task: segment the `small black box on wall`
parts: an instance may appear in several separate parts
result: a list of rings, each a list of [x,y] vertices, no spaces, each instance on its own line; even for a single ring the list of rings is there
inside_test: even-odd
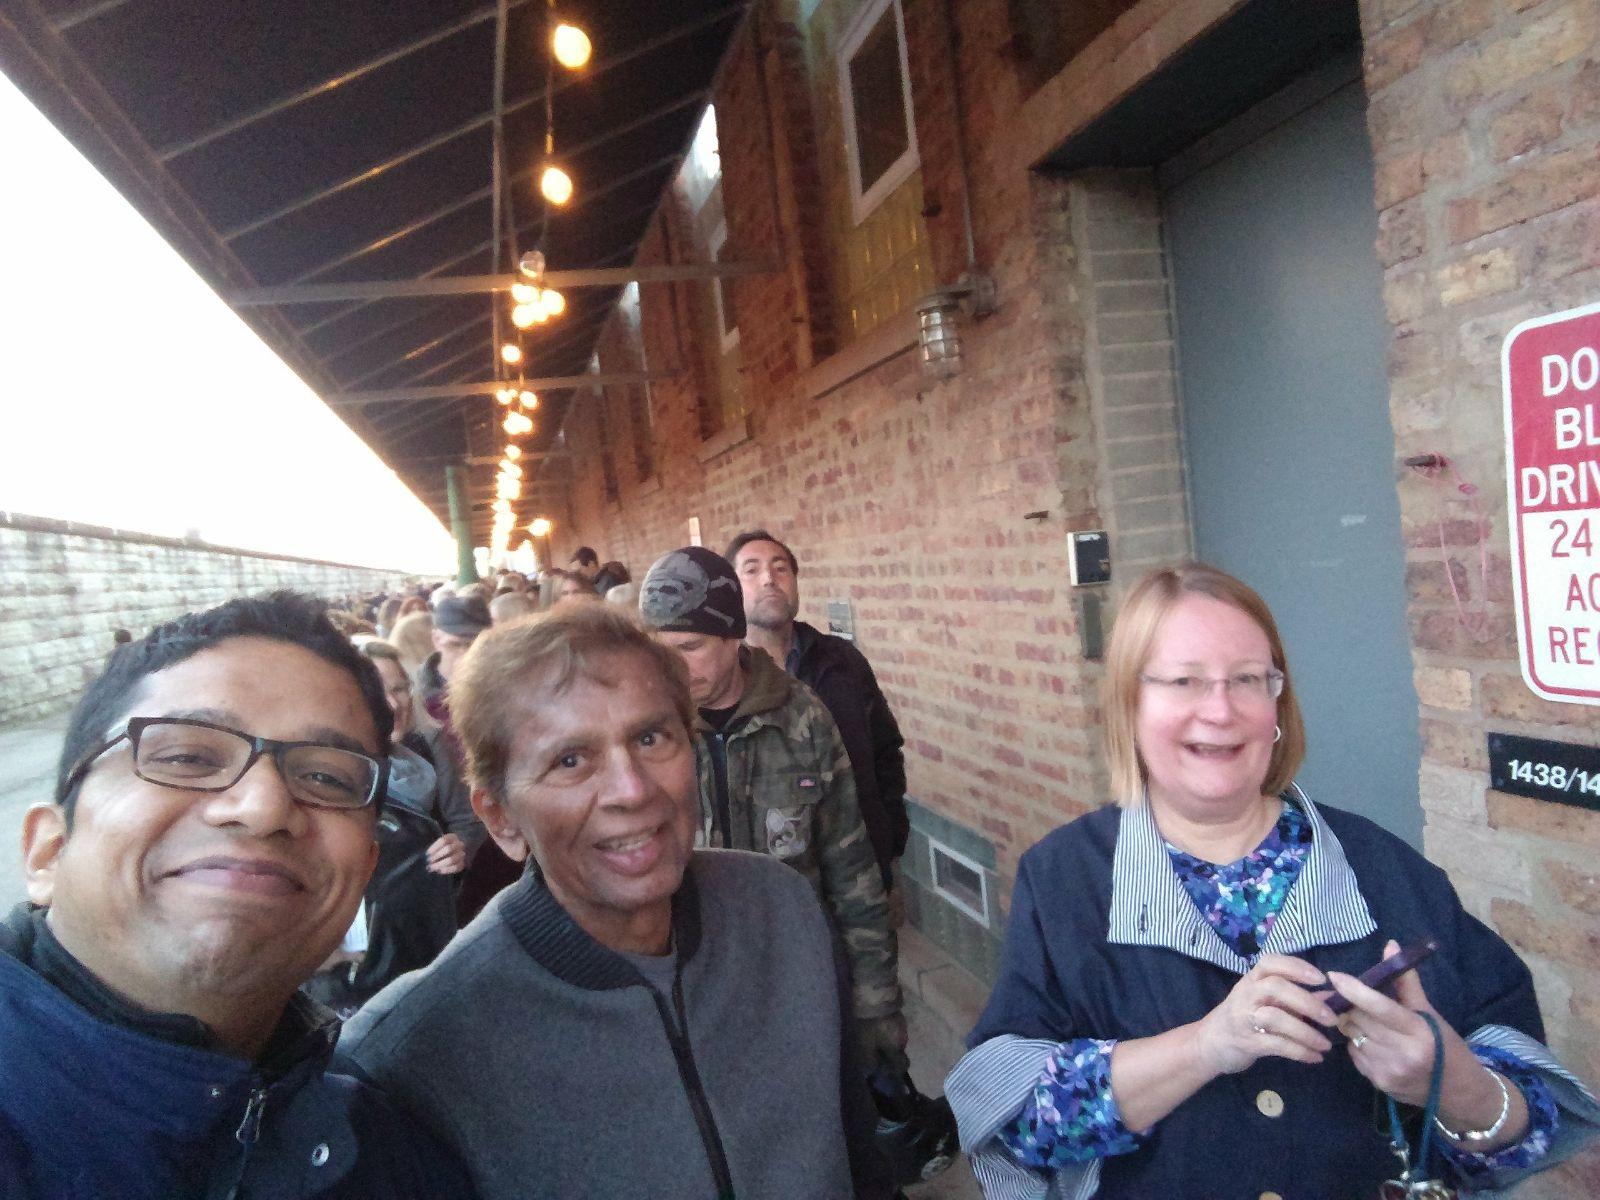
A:
[[[1069,534],[1070,553],[1069,560],[1072,586],[1107,584],[1110,580],[1111,574],[1109,539],[1106,531],[1076,531]]]

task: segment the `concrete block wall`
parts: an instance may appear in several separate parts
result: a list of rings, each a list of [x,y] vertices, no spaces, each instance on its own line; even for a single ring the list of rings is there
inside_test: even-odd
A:
[[[1087,351],[1084,375],[1093,399],[1100,459],[1101,510],[1108,517],[1117,577],[1124,583],[1190,556],[1192,549],[1181,439],[1169,277],[1164,250],[1159,196],[1150,171],[1092,171],[1073,177],[1074,243],[1080,248]]]
[[[235,597],[289,587],[327,598],[372,594],[402,580],[402,573],[265,554],[0,512],[0,704],[0,728],[46,717],[68,709],[113,649],[113,631],[123,627],[138,637],[161,621]]]

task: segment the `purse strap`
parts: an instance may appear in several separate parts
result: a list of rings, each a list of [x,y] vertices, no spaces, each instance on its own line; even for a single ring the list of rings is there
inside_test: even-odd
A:
[[[1422,1130],[1413,1167],[1409,1173],[1415,1173],[1418,1179],[1406,1179],[1408,1184],[1427,1179],[1429,1172],[1429,1160],[1432,1148],[1432,1139],[1441,1095],[1444,1064],[1444,1044],[1442,1032],[1436,1017],[1429,1013],[1419,1011],[1418,1015],[1428,1024],[1434,1043],[1434,1054],[1426,1103],[1424,1109]],[[1393,1096],[1386,1095],[1391,1134],[1397,1147],[1408,1145]]]

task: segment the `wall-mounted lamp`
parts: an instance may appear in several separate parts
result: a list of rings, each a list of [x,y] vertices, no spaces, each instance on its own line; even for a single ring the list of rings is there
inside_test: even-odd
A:
[[[960,371],[962,362],[960,319],[963,315],[976,321],[995,311],[994,282],[988,275],[976,271],[966,273],[952,285],[935,291],[918,302],[919,350],[924,371],[931,379],[949,379]]]

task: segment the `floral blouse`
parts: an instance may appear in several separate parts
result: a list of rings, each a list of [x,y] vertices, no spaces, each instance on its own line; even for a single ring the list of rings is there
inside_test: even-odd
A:
[[[1048,1061],[1020,1115],[999,1132],[999,1140],[1023,1166],[1046,1170],[1132,1152],[1145,1137],[1125,1127],[1111,1089],[1110,1063],[1115,1040],[1080,1038],[1062,1043]],[[1279,820],[1256,849],[1233,864],[1212,864],[1167,844],[1171,865],[1199,912],[1225,943],[1243,958],[1258,954],[1299,875],[1311,846],[1312,826],[1300,808],[1286,802]],[[1528,1104],[1529,1126],[1522,1140],[1490,1154],[1474,1153],[1437,1137],[1434,1142],[1461,1183],[1485,1179],[1496,1169],[1529,1167],[1538,1162],[1550,1148],[1558,1119],[1553,1094],[1537,1072],[1513,1054],[1493,1047],[1472,1047],[1479,1060],[1522,1090]]]

